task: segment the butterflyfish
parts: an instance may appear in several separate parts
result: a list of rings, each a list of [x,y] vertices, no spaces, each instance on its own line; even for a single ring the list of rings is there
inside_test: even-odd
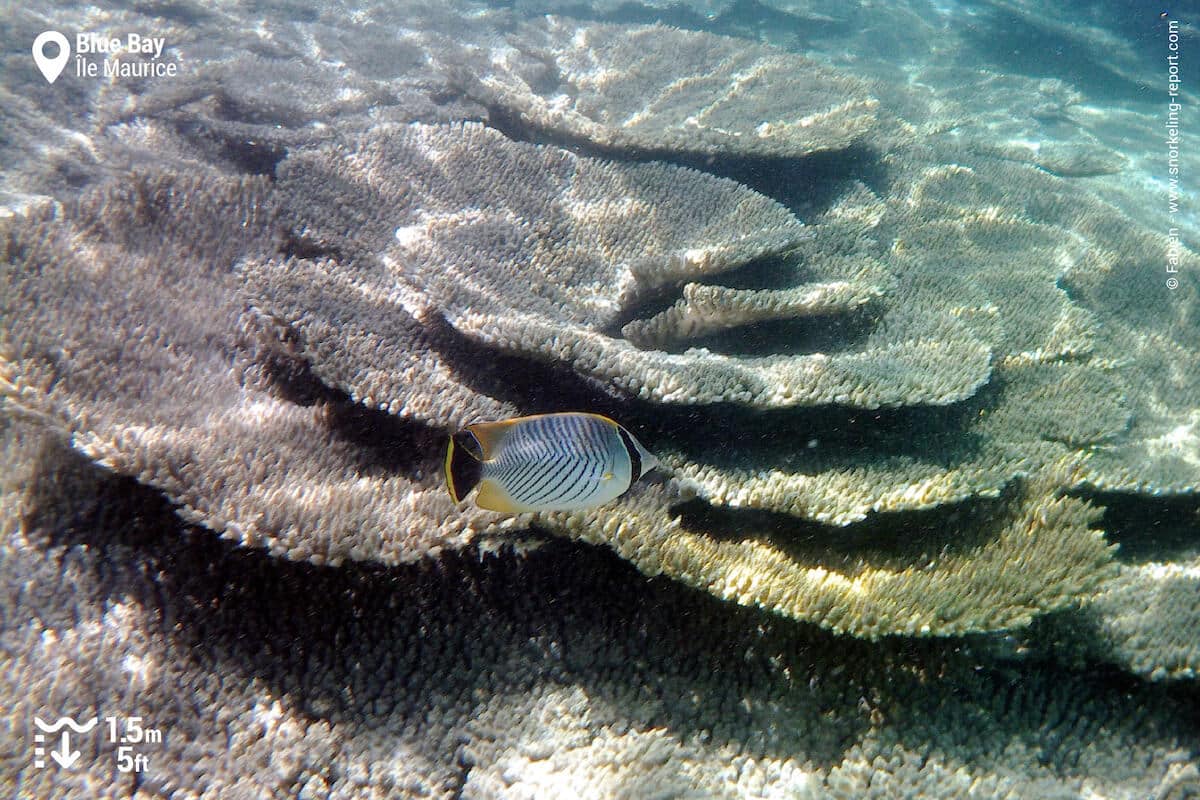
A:
[[[592,413],[568,412],[520,417],[502,421],[470,424],[450,439],[444,462],[444,475],[450,496],[456,504],[478,486],[475,502],[481,508],[502,512],[553,511],[576,510],[598,506],[617,498],[659,463],[626,429],[608,417]]]

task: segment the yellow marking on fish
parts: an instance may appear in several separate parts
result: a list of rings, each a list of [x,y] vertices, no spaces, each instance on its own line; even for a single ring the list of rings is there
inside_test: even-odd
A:
[[[498,483],[492,480],[486,479],[479,484],[479,489],[475,501],[480,508],[505,513],[516,513],[524,510],[515,505],[513,501]]]
[[[516,418],[497,422],[475,423],[467,426],[466,430],[471,432],[480,446],[483,462],[493,459],[507,437],[525,418]]]
[[[455,452],[455,447],[452,438],[448,444],[443,465],[443,475],[449,493],[453,502],[457,505],[461,500],[457,493],[451,471],[451,467]]]
[[[495,422],[472,423],[451,438],[443,468],[451,498],[456,502],[478,487],[475,501],[479,507],[504,513],[574,510],[593,507],[615,500],[658,462],[626,429],[605,416],[584,412],[567,412],[527,416]]]

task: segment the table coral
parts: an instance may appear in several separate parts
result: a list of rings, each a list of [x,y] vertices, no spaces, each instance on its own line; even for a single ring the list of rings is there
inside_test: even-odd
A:
[[[170,81],[44,83],[31,68],[2,71],[5,170],[0,200],[0,653],[2,793],[15,796],[541,797],[547,794],[754,797],[1181,797],[1197,794],[1195,510],[1200,458],[1197,261],[1188,236],[1165,237],[1144,188],[1141,146],[1162,123],[1134,106],[1101,108],[1086,85],[994,73],[956,60],[963,40],[1013,35],[985,13],[965,27],[905,3],[852,19],[826,3],[750,4],[741,33],[780,42],[853,72],[726,36],[732,21],[669,11],[705,32],[544,19],[466,2],[200,7],[183,0],[167,8],[115,7],[101,21],[87,4],[13,9],[3,37],[17,60],[41,30],[155,30],[184,69]],[[619,417],[669,463],[666,477],[593,514],[503,517],[449,504],[437,472],[447,433],[466,422],[570,406]],[[31,716],[46,712],[140,714],[167,733],[137,782],[114,781],[112,748],[89,748],[74,771],[30,767]],[[1071,37],[1075,77],[1133,75],[1133,63],[1097,73],[1115,51]],[[899,52],[934,58],[898,73]],[[1165,287],[1167,255],[1177,260],[1180,286]],[[1002,21],[1034,13],[1004,0]],[[782,364],[813,370],[782,381]]]
[[[443,547],[459,547],[487,524],[478,514],[456,514],[441,485],[439,468],[444,432],[419,425],[391,425],[384,416],[364,420],[361,409],[312,380],[289,350],[289,339],[271,320],[246,313],[233,267],[235,259],[271,251],[275,208],[265,180],[200,175],[142,174],[84,195],[56,216],[49,208],[26,219],[0,221],[0,317],[23,324],[0,327],[0,394],[7,410],[45,420],[91,459],[166,492],[183,515],[241,543],[292,558],[337,563],[347,558],[405,561],[434,555]]]
[[[88,747],[74,770],[32,769],[27,758],[31,717],[50,708],[82,718],[95,714],[136,715],[165,734],[139,778],[140,791],[196,796],[467,797],[534,797],[564,786],[584,799],[657,793],[731,798],[858,797],[881,786],[896,796],[959,795],[985,797],[1093,797],[1097,785],[1135,797],[1195,790],[1197,777],[1186,769],[1198,730],[1182,688],[1114,682],[1091,671],[1067,672],[1038,661],[1006,663],[982,658],[969,642],[856,641],[709,598],[667,581],[648,581],[604,550],[558,543],[518,558],[467,551],[388,570],[352,563],[325,569],[242,548],[181,524],[155,493],[105,471],[25,426],[6,420],[0,424],[0,452],[8,469],[0,474],[0,583],[7,595],[0,645],[13,656],[0,673],[4,706],[0,748],[15,755],[0,778],[5,793],[72,798],[121,795],[128,784],[113,782],[114,745]]]
[[[640,347],[613,330],[637,313],[642,303],[689,280],[719,281],[722,273],[798,246],[807,232],[784,207],[729,181],[665,164],[624,164],[579,157],[557,148],[516,143],[485,127],[471,126],[407,126],[373,134],[354,147],[305,153],[280,165],[281,186],[308,247],[342,254],[341,261],[380,262],[392,272],[390,282],[376,268],[332,263],[316,271],[332,281],[370,282],[357,292],[425,321],[440,317],[477,345],[541,361],[563,362],[578,373],[650,402],[692,405],[726,402],[761,408],[838,403],[865,407],[952,402],[970,396],[987,377],[988,352],[948,316],[928,334],[895,325],[865,348],[841,347],[844,352],[738,356],[698,349],[679,354]],[[336,371],[334,381],[353,393],[366,394],[346,369],[365,370],[375,354],[357,351],[313,360],[316,371]],[[858,276],[861,268],[845,276],[847,300],[837,310],[845,314],[876,290]],[[739,295],[742,304],[762,303],[762,296]],[[292,312],[303,328],[308,315]],[[663,318],[646,323],[663,329]]]
[[[469,97],[510,117],[515,125],[548,133],[559,139],[581,140],[601,149],[634,152],[796,157],[851,146],[874,128],[877,103],[864,82],[801,56],[746,41],[660,26],[584,24],[567,17],[550,16],[523,23],[497,43],[480,47],[480,52],[453,72]]]

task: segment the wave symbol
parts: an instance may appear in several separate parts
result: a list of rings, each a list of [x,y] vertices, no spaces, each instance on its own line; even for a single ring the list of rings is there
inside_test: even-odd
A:
[[[52,724],[44,722],[41,718],[35,716],[34,721],[36,726],[41,730],[47,733],[55,733],[67,727],[80,734],[86,733],[92,730],[98,722],[98,718],[94,717],[88,722],[83,724],[77,723],[74,719],[67,717],[60,717],[56,722]]]

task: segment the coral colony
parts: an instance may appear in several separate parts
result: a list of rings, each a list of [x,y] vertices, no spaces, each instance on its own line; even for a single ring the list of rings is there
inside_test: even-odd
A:
[[[1062,81],[949,67],[897,78],[703,30],[585,21],[461,3],[407,4],[274,22],[177,3],[167,19],[122,9],[76,56],[179,65],[171,77],[5,71],[6,107],[0,226],[0,580],[9,592],[0,633],[6,752],[25,752],[35,715],[140,715],[158,738],[119,762],[122,722],[98,725],[115,740],[69,750],[0,776],[6,796],[91,797],[127,763],[145,791],[181,796],[488,797],[926,797],[1182,797],[1200,788],[1192,682],[1200,665],[1196,496],[1200,491],[1200,299],[1186,219],[1157,230],[1123,202],[1131,161],[1086,131],[1083,95]],[[613,419],[661,464],[596,506],[510,504],[511,514],[453,501],[443,482],[448,443],[472,423],[579,410]],[[45,21],[17,15],[25,52]],[[67,5],[54,25],[73,32],[88,15]],[[1063,119],[1038,147],[1025,127]],[[937,27],[931,58],[964,31]],[[1180,285],[1164,300],[1163,253]],[[965,111],[961,97],[987,94],[991,108]]]

